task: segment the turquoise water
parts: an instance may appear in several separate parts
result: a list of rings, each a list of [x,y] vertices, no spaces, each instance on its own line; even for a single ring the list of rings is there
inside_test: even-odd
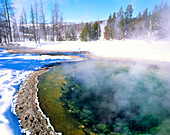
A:
[[[62,64],[53,68],[48,72],[39,77],[40,82],[38,88],[40,89],[38,94],[41,108],[50,119],[56,131],[59,131],[65,134],[99,134],[165,134],[169,133],[170,124],[169,124],[170,108],[169,101],[170,89],[168,68],[163,68],[154,64],[143,64],[134,62],[116,61],[86,61],[86,62],[67,64]]]

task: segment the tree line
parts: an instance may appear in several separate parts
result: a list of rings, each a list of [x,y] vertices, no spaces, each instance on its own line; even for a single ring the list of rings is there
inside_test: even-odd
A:
[[[100,23],[102,23],[100,21],[96,21],[92,26],[92,23],[86,23],[84,28],[81,30],[81,34],[80,37],[81,41],[85,41],[98,40],[101,35]]]
[[[13,41],[12,32],[15,30],[16,30],[16,20],[14,16],[14,8],[12,7],[12,3],[11,3],[7,0],[1,0],[0,7],[0,43],[2,43],[2,41],[7,42],[5,43],[9,42],[8,43]],[[11,23],[13,20],[13,24]],[[13,31],[12,30],[13,27]]]
[[[155,5],[155,6],[152,12],[149,12],[147,7],[143,12],[139,12],[137,16],[138,17],[133,17],[133,8],[131,4],[128,5],[125,11],[124,12],[122,6],[118,12],[114,12],[112,15],[111,14],[107,20],[107,24],[105,28],[104,37],[104,38],[108,40],[113,39],[117,39],[119,40],[127,38],[142,38],[146,39],[153,38],[167,38],[168,35],[169,37],[168,30],[165,26],[169,26],[168,22],[170,21],[170,17],[168,17],[168,14],[170,10],[170,6],[168,6],[168,3],[162,1],[160,5]]]
[[[17,21],[14,12],[15,9],[11,0],[1,0],[0,7],[0,43],[5,43],[7,44],[11,42],[24,41],[34,41],[39,44],[41,40],[48,41],[73,41],[77,40],[86,41],[98,40],[101,35],[101,30],[100,26],[103,21],[99,21],[87,23],[81,23],[77,24],[71,23],[71,24],[63,22],[63,13],[59,10],[59,6],[57,2],[53,3],[51,7],[51,18],[47,23],[44,5],[42,0],[34,0],[30,7],[30,13],[25,12],[25,9],[23,8],[20,15],[19,24]],[[107,25],[105,26],[104,37],[106,40],[115,39],[121,40],[127,38],[141,38],[148,39],[152,37],[159,38],[167,38],[170,34],[169,30],[170,28],[170,24],[167,23],[170,22],[170,18],[168,14],[170,10],[170,6],[165,2],[161,1],[163,2],[159,5],[155,5],[155,6],[152,12],[148,11],[148,7],[142,12],[140,12],[135,18],[133,15],[133,8],[130,3],[124,12],[122,6],[119,11],[112,14],[107,20]]]
[[[38,44],[41,40],[42,39],[45,41],[57,41],[62,40],[62,34],[61,34],[63,26],[63,16],[62,12],[59,19],[59,9],[58,4],[57,2],[53,4],[53,7],[51,7],[51,23],[48,24],[46,21],[46,16],[43,3],[42,4],[42,0],[39,1],[39,2],[36,0],[34,0],[34,4],[31,5],[30,12],[30,23],[28,23],[27,15],[23,7],[20,18],[19,30],[22,34],[21,35],[22,40],[24,41],[28,40],[37,42]]]
[[[20,18],[17,23],[17,21],[14,12],[15,8],[13,7],[13,3],[9,0],[1,0],[0,7],[0,43],[5,43],[7,44],[11,42],[24,41],[34,41],[39,44],[41,40],[48,41],[54,41],[73,40],[77,40],[77,34],[80,30],[80,29],[79,25],[75,24],[64,25],[63,18],[63,13],[59,11],[59,6],[57,0],[56,2],[52,4],[51,11],[51,20],[48,20],[48,23],[47,23],[45,11],[43,1],[41,0],[34,0],[30,7],[30,13],[27,13],[24,8],[22,10],[20,16]]]

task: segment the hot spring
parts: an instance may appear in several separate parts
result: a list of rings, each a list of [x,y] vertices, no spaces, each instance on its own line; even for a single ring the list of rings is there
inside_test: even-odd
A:
[[[81,135],[92,134],[127,135],[149,134],[156,135],[169,135],[170,131],[170,74],[168,71],[169,64],[165,63],[139,62],[115,61],[92,60],[78,63],[61,64],[53,67],[49,72],[45,73],[39,77],[38,92],[38,96],[41,108],[46,115],[48,117],[56,132],[60,132],[66,135]]]

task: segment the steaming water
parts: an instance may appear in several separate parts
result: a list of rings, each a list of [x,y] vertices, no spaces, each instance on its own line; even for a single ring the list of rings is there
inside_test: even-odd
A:
[[[62,67],[58,66],[59,67],[54,67],[50,72],[46,73],[39,77],[39,80],[40,82],[38,86],[39,89],[38,94],[40,105],[41,108],[50,119],[51,123],[54,127],[54,128],[57,132],[61,132],[67,135],[67,134],[74,135],[72,134],[81,135],[85,135],[84,131],[80,129],[76,128],[82,125],[77,121],[70,115],[68,111],[63,108],[62,103],[60,100],[61,88],[62,84],[65,82],[63,74],[61,70]]]
[[[126,126],[129,128],[128,132],[136,133],[141,132],[145,133],[148,132],[152,134],[166,134],[168,135],[170,126],[170,103],[169,105],[170,97],[170,86],[169,77],[170,75],[168,71],[170,64],[166,63],[156,63],[150,62],[146,63],[140,62],[111,61],[88,61],[74,64],[63,64],[59,66],[55,67],[47,73],[46,73],[39,78],[40,82],[38,86],[40,90],[38,94],[41,107],[48,117],[50,117],[52,125],[53,125],[56,131],[64,132],[62,133],[67,134],[71,133],[78,134],[84,133],[79,127],[82,125],[78,122],[79,118],[76,119],[72,117],[72,114],[67,109],[62,106],[63,104],[60,99],[62,93],[60,88],[65,84],[72,82],[79,84],[84,91],[78,95],[78,103],[80,107],[84,110],[90,110],[94,116],[94,118],[98,123],[115,125],[117,126],[114,131],[122,134],[125,133],[124,126]],[[74,92],[69,99],[74,102],[75,95],[76,96]],[[70,82],[70,77],[72,79]]]

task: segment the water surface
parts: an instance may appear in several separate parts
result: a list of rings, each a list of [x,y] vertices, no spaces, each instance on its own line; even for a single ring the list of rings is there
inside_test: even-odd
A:
[[[169,134],[169,120],[170,114],[169,107],[170,96],[169,74],[168,70],[169,64],[163,63],[159,64],[150,62],[148,63],[143,63],[120,61],[97,61],[90,61],[68,64],[62,64],[54,67],[48,72],[39,77],[40,82],[38,86],[40,90],[38,93],[41,108],[50,119],[52,125],[54,126],[55,130],[63,133],[67,135],[71,134],[79,135],[87,133],[104,134],[125,134],[129,133],[134,134]]]

